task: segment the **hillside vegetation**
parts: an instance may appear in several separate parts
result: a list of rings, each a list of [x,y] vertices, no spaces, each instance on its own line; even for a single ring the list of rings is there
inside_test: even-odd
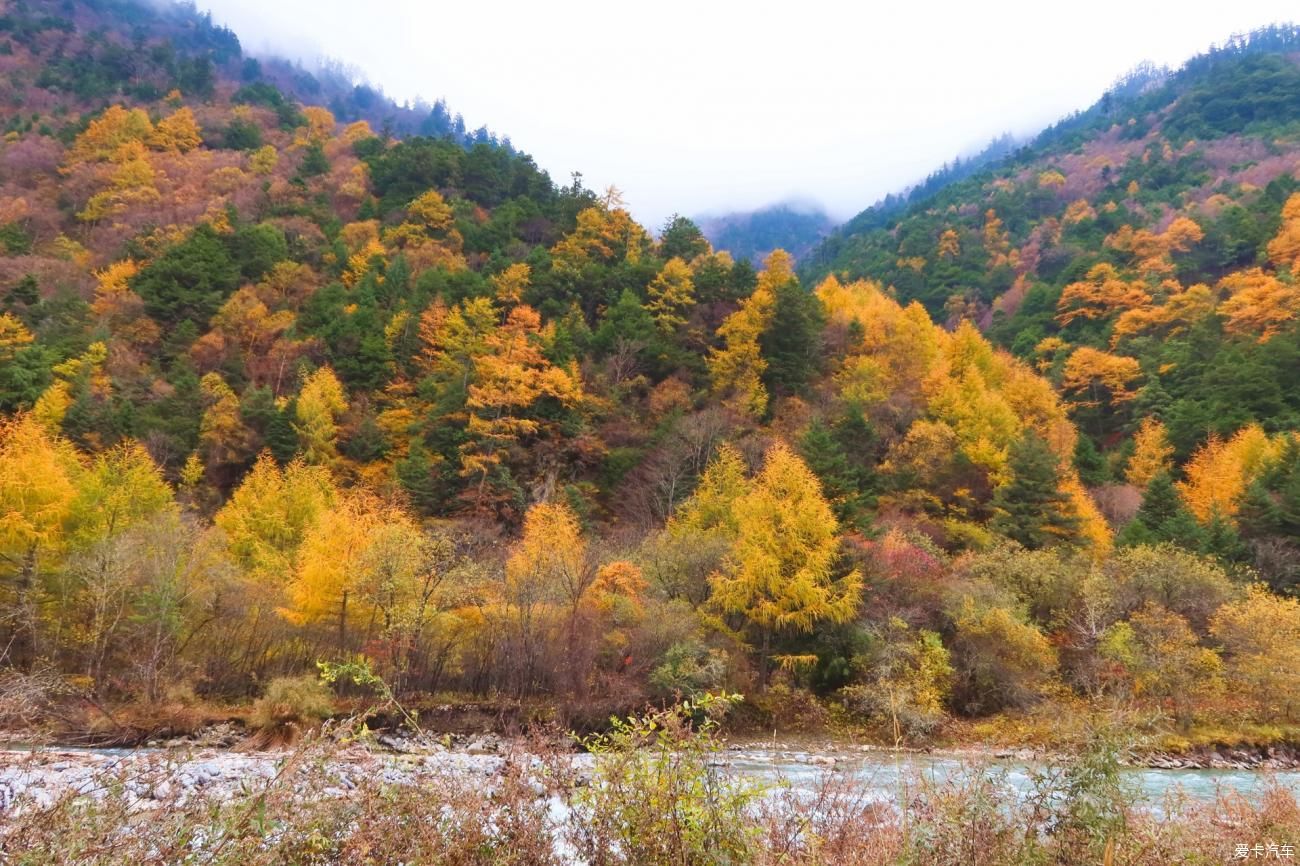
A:
[[[1171,98],[1112,128],[1077,127],[1081,150],[955,183],[887,229],[860,238],[838,275],[801,282],[787,253],[775,250],[759,269],[714,249],[690,220],[674,218],[655,237],[632,218],[617,191],[559,185],[506,143],[452,129],[378,129],[353,102],[324,107],[243,58],[234,39],[183,8],[156,13],[130,4],[11,2],[0,16],[1,97],[14,109],[0,157],[0,630],[9,723],[64,707],[70,695],[151,708],[247,698],[324,660],[364,660],[401,694],[443,692],[611,709],[723,687],[748,691],[762,720],[811,727],[832,719],[892,738],[934,737],[952,719],[1011,714],[1027,724],[977,735],[1068,738],[1060,710],[1117,714],[1141,732],[1269,741],[1289,736],[1300,712],[1300,602],[1295,601],[1300,458],[1290,413],[1300,207],[1286,103],[1293,61],[1274,51],[1231,51]],[[1217,109],[1215,76],[1255,68],[1250,106]],[[1234,118],[1248,131],[1195,140]]]

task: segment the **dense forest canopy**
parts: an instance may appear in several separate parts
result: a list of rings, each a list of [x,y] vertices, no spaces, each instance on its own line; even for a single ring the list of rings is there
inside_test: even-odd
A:
[[[325,658],[364,657],[399,689],[632,702],[726,686],[831,699],[854,718],[926,737],[948,718],[1079,704],[1145,706],[1179,727],[1295,723],[1300,643],[1300,406],[1290,382],[1300,358],[1300,211],[1294,30],[1270,30],[1128,90],[1043,135],[1034,146],[834,240],[802,276],[785,250],[771,251],[759,268],[712,245],[692,221],[676,217],[654,234],[633,220],[618,192],[557,184],[527,156],[432,109],[421,121],[370,92],[241,55],[237,41],[191,8],[14,0],[0,13],[0,96],[9,111],[0,157],[0,638],[5,665],[22,675],[53,670],[66,686],[105,698],[159,701],[176,686],[236,698]]]

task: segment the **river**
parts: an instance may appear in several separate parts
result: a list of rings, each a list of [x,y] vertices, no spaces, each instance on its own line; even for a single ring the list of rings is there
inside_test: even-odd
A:
[[[938,784],[982,771],[996,773],[1002,783],[1023,794],[1033,788],[1033,774],[1046,765],[1011,759],[975,758],[969,759],[950,756],[876,751],[861,757],[835,756],[834,772],[847,774],[884,799],[895,799],[904,787],[920,778]],[[1226,769],[1166,769],[1126,767],[1119,771],[1124,781],[1148,804],[1157,808],[1169,796],[1181,793],[1189,799],[1211,801],[1220,793],[1234,792],[1252,801],[1272,781],[1300,795],[1300,770],[1273,771]],[[736,771],[766,781],[783,781],[798,789],[812,789],[827,770],[826,757],[815,753],[770,753],[756,750],[735,753],[725,762]]]
[[[109,775],[148,778],[137,790],[141,799],[159,798],[156,792],[206,789],[211,792],[236,791],[246,783],[273,776],[288,752],[240,752],[217,749],[26,749],[10,747],[0,752],[0,817],[8,806],[22,801],[51,802],[65,791],[95,789],[97,780]],[[884,751],[855,752],[777,751],[754,748],[735,748],[717,753],[715,763],[724,770],[771,784],[787,784],[796,790],[812,790],[827,772],[851,777],[869,798],[895,802],[922,780],[935,784],[968,778],[975,773],[990,773],[1019,795],[1032,790],[1034,773],[1042,772],[1047,765],[1033,761]],[[359,747],[344,750],[328,759],[330,772],[339,780],[338,795],[352,788],[361,778],[380,778],[396,783],[420,784],[445,772],[489,779],[501,767],[502,757],[457,749],[401,754]],[[1171,796],[1181,795],[1190,800],[1212,801],[1219,793],[1236,792],[1252,802],[1273,782],[1300,794],[1300,770],[1264,771],[1229,769],[1122,768],[1122,776],[1149,807],[1159,811]],[[579,765],[590,762],[589,756],[575,756]]]

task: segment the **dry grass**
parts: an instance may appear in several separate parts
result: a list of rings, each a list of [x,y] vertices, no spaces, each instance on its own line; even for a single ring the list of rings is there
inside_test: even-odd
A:
[[[248,725],[257,732],[253,744],[257,748],[295,743],[306,730],[328,718],[334,711],[333,696],[326,684],[314,676],[282,677],[271,680],[262,696],[252,705],[248,718]]]
[[[37,866],[200,863],[251,866],[278,864],[446,864],[450,866],[547,866],[576,862],[628,866],[1020,866],[1091,863],[1118,866],[1230,863],[1235,843],[1300,843],[1300,807],[1294,794],[1275,784],[1254,800],[1226,793],[1210,803],[1172,798],[1154,812],[1137,806],[1119,784],[1104,753],[1044,772],[1029,795],[1017,796],[991,767],[938,782],[919,776],[903,785],[897,802],[882,800],[847,773],[827,773],[811,791],[778,788],[756,798],[738,795],[725,781],[692,779],[691,772],[714,772],[656,748],[603,755],[597,784],[636,782],[644,788],[585,795],[574,757],[537,743],[506,759],[502,769],[488,779],[463,770],[394,783],[377,775],[361,780],[353,791],[326,793],[337,781],[330,764],[362,729],[357,723],[325,726],[288,751],[275,777],[249,780],[247,789],[231,797],[197,791],[188,796],[138,801],[123,774],[104,774],[98,797],[68,795],[48,808],[11,813],[0,827],[0,862]],[[660,832],[669,811],[686,835],[722,831],[727,843],[676,849],[663,838],[646,839],[639,833]],[[667,726],[687,755],[699,745],[691,732]],[[570,845],[583,840],[605,840],[575,862]],[[145,784],[156,784],[162,767],[133,770]],[[637,813],[640,799],[654,804],[655,815]]]

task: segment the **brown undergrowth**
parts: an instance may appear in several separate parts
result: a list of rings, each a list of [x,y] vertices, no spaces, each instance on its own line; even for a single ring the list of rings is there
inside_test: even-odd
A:
[[[332,762],[366,733],[363,717],[324,725],[288,749],[273,776],[247,780],[238,792],[189,791],[141,801],[124,773],[105,773],[94,792],[68,793],[44,809],[31,802],[13,803],[0,829],[0,860],[25,866],[136,864],[446,864],[450,866],[546,866],[577,862],[597,866],[949,866],[1103,863],[1109,866],[1231,862],[1236,843],[1294,845],[1300,838],[1300,808],[1294,794],[1273,783],[1252,799],[1227,793],[1208,803],[1171,797],[1158,804],[1140,804],[1121,779],[1115,746],[1098,740],[1078,757],[1035,773],[1028,788],[1017,792],[995,767],[977,765],[942,780],[916,775],[885,796],[846,773],[828,773],[811,786],[761,785],[728,775],[716,764],[716,701],[703,701],[623,719],[607,735],[583,741],[593,758],[581,758],[539,740],[505,756],[492,774],[444,769],[398,781],[375,773],[342,792]],[[131,770],[155,786],[159,767]]]

